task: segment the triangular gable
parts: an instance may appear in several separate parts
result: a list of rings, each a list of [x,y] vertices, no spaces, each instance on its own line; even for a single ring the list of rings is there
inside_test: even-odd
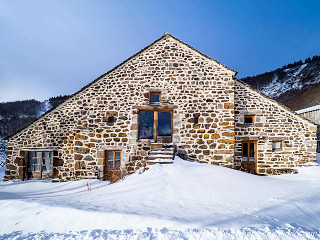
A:
[[[228,67],[214,59],[190,46],[179,39],[175,37],[168,33],[163,33],[165,34],[138,52],[122,62],[104,74],[100,76],[91,82],[80,89],[80,90],[73,94],[67,99],[43,114],[30,123],[25,127],[14,134],[5,138],[7,140],[14,137],[15,136],[20,133],[39,120],[67,102],[78,94],[80,93],[94,84],[98,81],[114,71],[140,54],[145,51],[158,42],[164,39],[169,37],[181,44],[188,49],[189,49],[193,52],[195,52],[200,55],[204,57],[208,60],[213,62],[234,73],[234,76],[236,76],[238,72]]]

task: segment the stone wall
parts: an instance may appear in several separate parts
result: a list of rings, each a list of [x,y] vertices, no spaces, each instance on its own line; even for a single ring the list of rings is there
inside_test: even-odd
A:
[[[247,85],[235,80],[235,126],[236,138],[235,151],[235,166],[238,170],[241,166],[241,142],[247,140],[252,140],[257,141],[257,173],[262,174],[272,174],[278,168],[287,168],[294,167],[307,162],[316,161],[316,126],[307,120],[292,112],[277,103],[254,90]],[[282,141],[283,147],[282,151],[272,151],[272,141]],[[252,124],[244,124],[244,115],[255,115],[255,122]]]
[[[27,128],[10,138],[8,145],[7,171],[4,180],[24,178],[25,164],[22,160],[28,148],[56,146],[53,176],[56,181],[73,180],[83,178],[100,178],[104,175],[105,155],[105,150],[116,149],[122,152],[122,170],[135,170],[145,165],[150,143],[138,143],[138,116],[139,110],[148,109],[169,109],[173,111],[173,142],[181,150],[185,151],[187,158],[232,167],[233,163],[235,135],[234,126],[234,78],[235,72],[189,47],[171,36],[167,34],[147,48],[96,80],[56,108],[43,116]],[[163,101],[157,106],[149,106],[149,92],[154,90],[161,91]],[[195,124],[194,119],[195,114],[199,114],[199,123]],[[113,123],[107,122],[110,117],[115,118]]]

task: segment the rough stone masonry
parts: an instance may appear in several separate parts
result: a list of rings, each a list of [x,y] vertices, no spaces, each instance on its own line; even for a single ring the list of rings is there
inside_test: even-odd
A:
[[[273,169],[298,166],[304,163],[316,160],[316,126],[310,122],[242,83],[235,78],[236,72],[194,49],[169,34],[166,34],[156,41],[80,90],[56,108],[46,113],[33,123],[10,138],[8,144],[7,169],[4,180],[26,179],[28,156],[29,151],[53,151],[53,181],[64,181],[85,178],[101,178],[105,176],[106,150],[117,150],[121,152],[121,169],[123,174],[134,171],[146,166],[146,161],[153,143],[139,139],[139,111],[172,111],[172,132],[171,141],[177,153],[187,160],[220,165],[237,169],[241,168],[242,157],[241,141],[250,140],[257,142],[255,165],[257,174],[272,174],[277,172]],[[161,92],[160,104],[150,104],[150,92]],[[281,151],[273,152],[272,145],[273,140],[282,141],[283,146]],[[255,121],[249,125],[243,122],[246,115],[254,116]]]

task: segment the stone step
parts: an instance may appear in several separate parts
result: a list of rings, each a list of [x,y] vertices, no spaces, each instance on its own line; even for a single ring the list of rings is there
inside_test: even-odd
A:
[[[147,163],[148,165],[152,165],[157,163],[164,164],[172,164],[173,162],[173,160],[171,159],[162,159],[158,158],[156,159],[148,160]]]
[[[173,150],[171,151],[150,151],[149,153],[150,155],[161,154],[168,154],[173,155],[174,151]]]
[[[175,149],[173,148],[154,148],[150,151],[172,151]]]
[[[173,154],[157,154],[155,155],[150,155],[149,154],[148,159],[163,158],[171,158],[172,159],[173,158]]]
[[[162,164],[171,164],[173,163],[174,153],[174,149],[172,144],[168,144],[162,143],[164,144],[154,144],[149,153],[148,159],[147,162],[147,166],[149,165],[153,165],[157,163]]]

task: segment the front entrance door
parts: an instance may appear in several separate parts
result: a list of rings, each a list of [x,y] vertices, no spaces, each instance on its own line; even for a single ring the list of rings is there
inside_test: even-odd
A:
[[[241,169],[244,171],[255,174],[256,172],[256,148],[257,144],[256,141],[243,141],[242,144],[242,156]]]
[[[155,142],[168,143],[172,142],[172,111],[140,111],[139,114],[140,115],[139,120],[139,139],[153,139]]]

